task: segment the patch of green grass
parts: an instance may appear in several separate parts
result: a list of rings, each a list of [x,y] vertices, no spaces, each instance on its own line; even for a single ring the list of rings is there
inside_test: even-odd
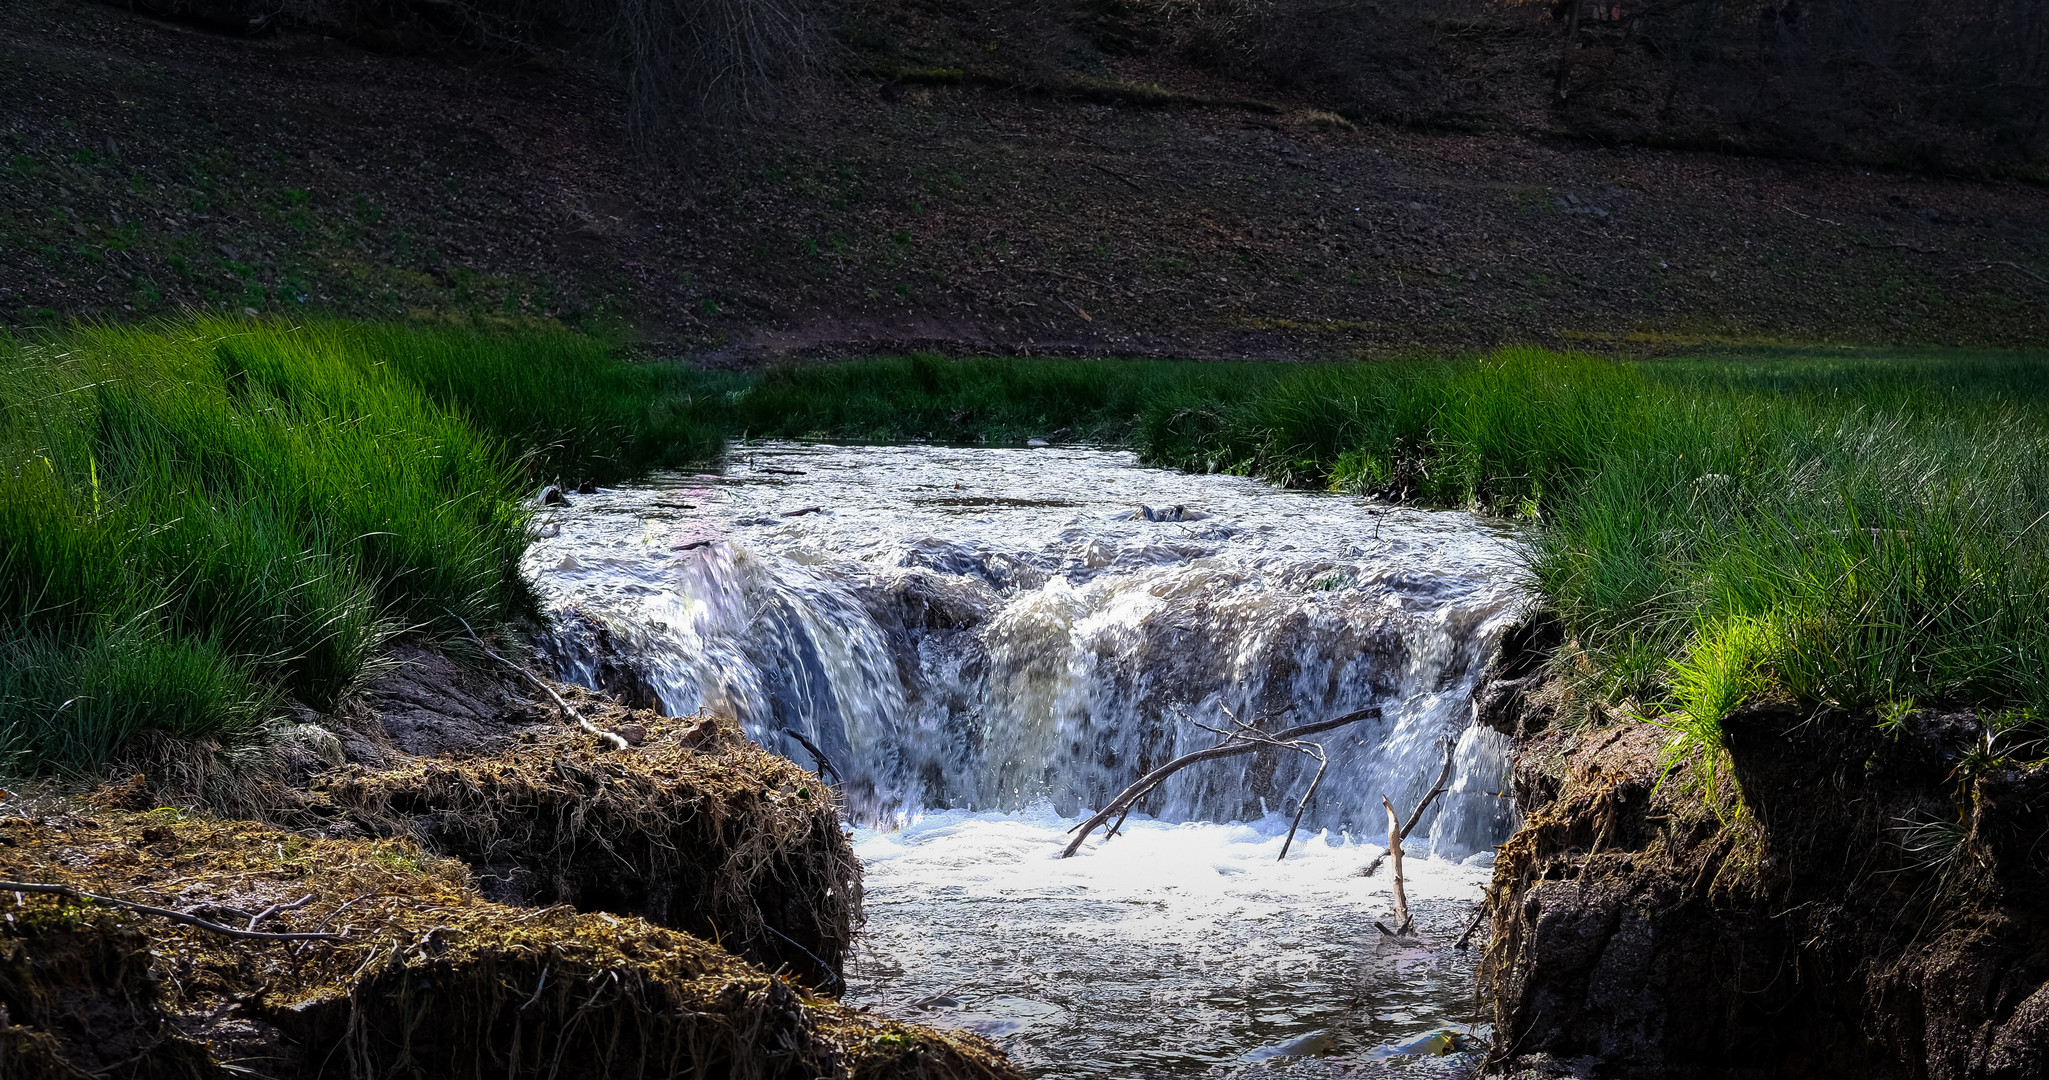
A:
[[[2049,507],[2049,366],[2017,354],[1749,352],[1638,363],[1512,348],[1482,357],[1342,365],[1249,365],[1041,360],[949,360],[931,355],[772,371],[735,403],[741,427],[755,435],[1002,442],[1064,430],[1074,439],[1129,443],[1151,464],[1261,476],[1289,486],[1342,489],[1489,512],[1532,523],[1532,568],[1549,604],[1613,701],[1635,700],[1681,724],[1681,737],[1718,746],[1721,718],[1738,703],[1765,694],[1884,714],[1899,701],[2041,711],[2049,699]]]
[[[0,339],[0,771],[91,770],[144,732],[232,742],[257,732],[290,698],[325,707],[349,691],[382,641],[393,633],[454,634],[458,618],[492,627],[528,605],[518,573],[534,479],[557,472],[594,480],[716,452],[721,426],[693,411],[687,372],[628,364],[600,345],[560,330],[260,324],[217,320],[137,328],[85,327],[36,343]]]
[[[1551,606],[1606,675],[1611,696],[1666,703],[1712,742],[1729,707],[1762,693],[1871,711],[1905,698],[1991,706],[2049,703],[2049,624],[2036,599],[2049,585],[2049,415],[2049,368],[2019,356],[1698,359],[1636,364],[1513,349],[1474,361],[1303,369],[1235,402],[1220,399],[1148,412],[1138,445],[1154,461],[1259,474],[1287,483],[1361,489],[1536,519],[1534,569]]]
[[[1958,703],[2031,719],[2049,715],[2049,393],[2044,366],[2016,354],[1745,352],[1634,364],[1523,348],[1464,358],[1325,365],[966,359],[920,354],[727,375],[624,362],[603,342],[544,325],[271,325],[224,321],[77,330],[39,343],[0,342],[0,769],[88,769],[149,728],[191,738],[232,739],[261,728],[288,699],[325,704],[347,691],[383,638],[400,629],[453,633],[452,613],[485,627],[522,610],[523,499],[541,479],[604,481],[717,456],[727,435],[1015,444],[1033,436],[1132,446],[1149,463],[1480,510],[1529,523],[1534,577],[1607,698],[1637,702],[1675,727],[1675,753],[1717,747],[1727,711],[1759,695],[1828,703],[1894,718],[1904,709]]]
[[[1192,397],[1226,396],[1273,378],[1280,370],[1270,365],[1040,359],[951,359],[929,352],[906,357],[866,359],[828,365],[789,366],[769,371],[734,399],[734,421],[739,432],[758,437],[803,437],[887,441],[925,439],[955,443],[1011,443],[1060,432],[1077,441],[1124,442],[1132,437],[1145,410]]]

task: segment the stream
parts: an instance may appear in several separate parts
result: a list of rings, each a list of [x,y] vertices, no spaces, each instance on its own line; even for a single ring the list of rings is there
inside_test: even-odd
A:
[[[1302,1055],[1305,1069],[1441,1075],[1453,1060],[1399,1053],[1405,1041],[1445,1028],[1485,1038],[1469,953],[1449,948],[1476,910],[1493,852],[1514,826],[1504,736],[1472,722],[1479,678],[1531,588],[1513,534],[1464,513],[1414,511],[1341,495],[1284,491],[1247,478],[1150,470],[1120,450],[737,444],[719,473],[662,475],[544,509],[524,568],[552,618],[543,646],[563,677],[682,715],[704,706],[732,713],[761,745],[838,776],[866,877],[868,926],[848,972],[847,1001],[897,1016],[986,1033],[1034,1076],[1221,1076]],[[1284,861],[1280,846],[1317,765],[1307,754],[1262,752],[1186,768],[1149,797],[1116,837],[1094,836],[1066,861],[1067,830],[1149,768],[1216,741],[1235,722],[1280,728],[1370,707],[1382,714],[1315,738],[1330,763]],[[1383,793],[1406,813],[1435,780],[1449,749],[1453,782],[1407,840],[1408,890],[1423,944],[1388,942],[1374,926],[1390,909]]]

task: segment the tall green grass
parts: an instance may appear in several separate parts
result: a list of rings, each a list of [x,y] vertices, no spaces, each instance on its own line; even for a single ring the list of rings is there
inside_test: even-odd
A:
[[[528,603],[518,572],[530,493],[541,480],[607,480],[714,457],[728,435],[1014,443],[1032,436],[1130,444],[1150,463],[1476,509],[1529,522],[1534,576],[1602,693],[1664,713],[1687,745],[1719,743],[1721,718],[1745,699],[1778,696],[1896,715],[1912,701],[2049,716],[2049,372],[2023,356],[1776,356],[1631,363],[1520,348],[1464,359],[1313,365],[907,358],[782,368],[754,377],[627,363],[603,345],[562,331],[199,322],[136,329],[86,328],[43,343],[0,341],[0,771],[92,769],[145,730],[228,741],[257,731],[291,699],[322,707],[345,696],[390,634],[500,623]]]
[[[1002,443],[1049,436],[1080,442],[1115,443],[1129,441],[1141,414],[1162,402],[1189,399],[1235,400],[1278,377],[1277,365],[1045,359],[952,359],[921,353],[901,358],[876,358],[771,369],[732,399],[731,423],[738,434],[876,441],[929,440],[952,443]]]
[[[10,772],[91,769],[145,730],[227,741],[253,733],[290,698],[325,708],[350,690],[384,639],[401,629],[446,635],[462,620],[489,626],[520,612],[528,600],[517,571],[529,512],[524,498],[539,477],[598,478],[714,452],[723,426],[702,416],[677,372],[636,367],[569,333],[328,324],[297,327],[206,321],[157,328],[85,328],[44,343],[0,342],[0,768]]]
[[[1662,711],[1693,741],[1718,744],[1720,719],[1739,702],[1764,695],[1894,712],[1907,701],[2024,709],[2049,707],[2049,425],[2049,367],[2021,356],[1797,355],[1628,363],[1528,348],[1471,359],[1346,365],[1211,365],[918,359],[779,371],[741,399],[736,411],[755,434],[1012,439],[1058,427],[1127,440],[1153,464],[1262,476],[1292,486],[1362,491],[1516,517],[1532,524],[1534,573],[1550,606],[1600,676],[1599,693]]]
[[[2041,603],[2049,584],[2048,369],[2021,357],[1846,363],[1669,362],[1634,364],[1512,349],[1465,363],[1313,369],[1276,382],[1249,402],[1148,413],[1139,445],[1150,458],[1176,464],[1264,474],[1293,482],[1382,491],[1524,517],[1536,524],[1534,569],[1548,602],[1606,677],[1608,694],[1662,704],[1714,743],[1722,715],[1744,699],[1773,694],[1867,711],[1911,699],[1995,707],[2049,705],[2049,622]]]

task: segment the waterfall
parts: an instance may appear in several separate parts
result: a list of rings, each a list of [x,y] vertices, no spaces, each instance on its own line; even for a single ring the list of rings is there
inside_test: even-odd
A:
[[[580,499],[557,512],[527,557],[527,572],[552,617],[541,644],[566,679],[619,691],[675,714],[706,706],[732,713],[761,744],[812,766],[814,746],[841,778],[851,817],[868,823],[898,821],[938,808],[1016,811],[1043,800],[1062,816],[1102,804],[1147,769],[1217,740],[1235,722],[1278,728],[1379,705],[1382,716],[1319,736],[1330,766],[1304,825],[1367,834],[1384,830],[1383,793],[1405,808],[1423,795],[1452,745],[1455,780],[1411,843],[1455,858],[1505,839],[1514,812],[1505,790],[1506,738],[1473,722],[1473,698],[1501,633],[1519,616],[1529,591],[1515,538],[1468,515],[1379,507],[1353,497],[1282,491],[1247,479],[1146,470],[1120,451],[764,445],[739,450],[721,475],[673,476]],[[1251,820],[1294,804],[1316,767],[1304,754],[1261,752],[1184,769],[1143,804],[1144,813],[1167,820]]]

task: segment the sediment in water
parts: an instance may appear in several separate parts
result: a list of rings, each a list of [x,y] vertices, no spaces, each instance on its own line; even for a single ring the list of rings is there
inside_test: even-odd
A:
[[[2049,1064],[2049,766],[2015,764],[1990,751],[1977,717],[1920,713],[1895,734],[1881,733],[1870,717],[1776,705],[1741,709],[1724,722],[1730,764],[1711,797],[1700,760],[1664,776],[1665,730],[1639,722],[1531,736],[1520,744],[1514,782],[1528,819],[1500,853],[1490,894],[1493,938],[1484,972],[1496,1001],[1497,1066],[1536,1073],[1653,1078],[1827,1076],[1947,1080],[2041,1077]]]
[[[234,938],[108,905],[34,894],[0,894],[0,1049],[9,1078],[198,1077],[228,1072],[309,1078],[362,1076],[611,1078],[690,1075],[744,1078],[1010,1078],[1017,1074],[982,1040],[873,1017],[811,994],[699,938],[636,918],[550,907],[523,910],[484,899],[461,863],[428,855],[408,841],[313,839],[256,823],[163,811],[0,819],[0,878],[63,884],[240,926],[270,906],[308,900],[261,923],[276,932],[335,931],[341,939],[286,943]]]

